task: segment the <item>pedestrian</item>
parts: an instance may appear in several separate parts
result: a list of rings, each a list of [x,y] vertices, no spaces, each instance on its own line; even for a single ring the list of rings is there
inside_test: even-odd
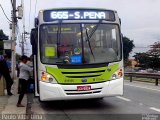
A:
[[[11,93],[11,89],[13,82],[13,81],[10,75],[10,71],[9,67],[7,63],[8,56],[6,55],[5,54],[4,59],[1,59],[0,62],[0,71],[1,75],[5,78],[6,84],[7,93],[9,96],[14,95]]]
[[[21,61],[19,67],[20,71],[19,78],[19,83],[20,87],[19,94],[19,98],[17,103],[17,107],[23,107],[25,106],[21,104],[23,98],[25,93],[26,93],[28,84],[28,79],[29,81],[30,74],[33,70],[34,69],[30,67],[26,64],[28,60],[28,57],[24,55],[21,56]]]
[[[11,57],[10,56],[6,54],[5,56],[4,54],[4,58],[7,64],[9,71],[10,73],[11,71]]]

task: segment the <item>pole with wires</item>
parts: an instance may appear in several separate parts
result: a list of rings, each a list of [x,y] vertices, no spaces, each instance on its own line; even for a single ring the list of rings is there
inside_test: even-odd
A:
[[[12,57],[11,55],[12,59],[11,57],[12,67],[12,72],[11,76],[13,80],[15,76],[15,53],[16,39],[16,26],[17,22],[16,11],[16,0],[12,0],[12,10],[11,14],[12,12],[11,18],[12,16],[12,29],[11,38],[12,42],[11,47],[11,51],[12,55],[11,53]]]

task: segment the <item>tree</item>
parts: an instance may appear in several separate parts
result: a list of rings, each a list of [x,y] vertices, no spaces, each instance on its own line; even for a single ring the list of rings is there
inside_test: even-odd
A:
[[[149,55],[157,57],[160,57],[160,41],[156,42],[152,45],[150,45],[150,50],[148,52]]]
[[[127,62],[128,60],[129,54],[133,49],[135,46],[133,42],[133,40],[131,40],[128,38],[124,36],[122,39],[123,43],[123,53],[124,61]]]
[[[8,36],[5,35],[3,31],[4,30],[0,30],[0,54],[3,54],[3,40],[8,40]]]
[[[8,40],[8,36],[5,35],[3,31],[4,30],[0,30],[0,41],[7,40]]]
[[[154,69],[156,69],[160,68],[160,41],[159,41],[157,42],[156,42],[152,45],[150,45],[150,50],[146,53],[149,55],[150,61],[150,67]]]
[[[136,54],[132,57],[134,57],[137,62],[138,60],[139,66],[139,67],[146,68],[144,69],[149,68],[150,60],[149,55],[147,53],[143,52],[144,53],[134,53]]]
[[[3,53],[3,41],[0,41],[0,55],[4,54]]]
[[[156,42],[152,45],[150,45],[150,48],[147,52],[143,53],[135,53],[137,54],[132,57],[135,57],[136,60],[139,61],[140,65],[140,67],[146,68],[159,69],[160,67],[160,42]]]

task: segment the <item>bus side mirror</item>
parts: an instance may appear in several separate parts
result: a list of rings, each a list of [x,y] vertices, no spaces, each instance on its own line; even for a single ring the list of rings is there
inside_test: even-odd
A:
[[[120,24],[121,26],[121,19],[119,17]]]
[[[32,30],[31,28],[30,41],[31,45],[34,45],[36,40],[35,41],[36,37],[36,31],[34,27]]]
[[[38,53],[36,52],[37,50],[37,46],[38,34],[37,28],[33,28],[31,31],[30,40],[30,42],[32,46],[32,50],[33,54],[34,54]]]

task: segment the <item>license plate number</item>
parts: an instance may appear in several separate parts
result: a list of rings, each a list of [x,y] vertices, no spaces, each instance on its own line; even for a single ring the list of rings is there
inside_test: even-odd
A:
[[[91,90],[91,86],[77,86],[77,91],[87,91]]]

